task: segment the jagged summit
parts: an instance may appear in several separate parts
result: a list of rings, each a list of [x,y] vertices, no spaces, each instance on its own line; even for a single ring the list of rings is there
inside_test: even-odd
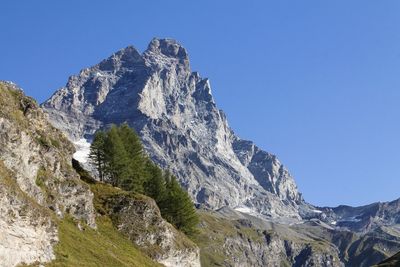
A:
[[[188,54],[185,48],[179,44],[176,40],[167,38],[163,39],[153,38],[151,42],[150,42],[146,51],[146,52],[159,53],[160,53],[168,57],[172,57],[184,60],[189,60],[188,55]]]
[[[188,54],[185,48],[179,44],[176,40],[172,39],[163,39],[153,38],[149,45],[147,49],[143,54],[143,56],[149,66],[154,70],[172,69],[181,74],[182,75],[190,75],[191,73],[189,58]]]
[[[203,78],[196,72],[191,71],[187,51],[173,39],[155,39],[151,41],[147,50],[141,55],[131,46],[121,50],[102,62],[71,77],[66,86],[57,91],[43,106],[54,125],[66,132],[73,141],[85,138],[89,140],[96,130],[114,123],[128,122],[140,135],[148,154],[162,167],[169,167],[197,203],[213,209],[228,206],[261,214],[272,217],[300,219],[299,207],[306,205],[303,200],[292,177],[275,156],[261,150],[250,141],[244,141],[237,137],[229,126],[225,114],[217,106],[212,96],[209,80]]]
[[[133,46],[129,46],[125,48],[120,50],[107,59],[102,61],[98,66],[100,70],[107,71],[114,71],[115,69],[126,68],[132,68],[136,66],[136,65],[140,65],[143,64],[143,60],[139,52]]]
[[[153,38],[141,56],[140,52],[136,48],[131,45],[118,51],[108,58],[99,63],[98,66],[99,70],[106,71],[114,71],[123,68],[139,68],[144,66],[146,59],[149,64],[155,67],[161,63],[165,63],[163,65],[179,65],[184,66],[186,70],[190,72],[189,56],[185,48],[179,44],[175,39],[163,39]]]

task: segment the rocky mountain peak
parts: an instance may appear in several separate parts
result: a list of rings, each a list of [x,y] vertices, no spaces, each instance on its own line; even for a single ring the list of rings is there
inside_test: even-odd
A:
[[[190,73],[190,68],[189,57],[187,52],[185,48],[179,44],[176,40],[172,39],[163,39],[153,38],[149,45],[147,49],[143,54],[144,57],[151,66],[156,69],[164,69],[170,67],[172,67],[187,73]]]
[[[159,53],[167,57],[171,57],[183,60],[189,60],[188,55],[188,54],[185,48],[179,44],[176,40],[167,38],[163,39],[153,38],[151,42],[149,44],[146,52]]]
[[[112,123],[128,122],[139,134],[150,157],[162,167],[167,167],[174,173],[196,202],[209,208],[216,209],[226,206],[273,217],[300,218],[299,208],[304,202],[291,175],[275,156],[261,150],[250,141],[246,142],[237,137],[230,127],[224,113],[218,109],[213,99],[209,80],[201,77],[199,73],[191,71],[187,51],[173,39],[155,39],[151,41],[147,50],[141,55],[131,46],[121,50],[99,64],[84,70],[79,74],[71,77],[67,85],[55,93],[43,106],[54,125],[66,132],[74,142],[85,137],[89,139],[100,128],[108,127]]]
[[[115,53],[111,56],[105,60],[102,61],[98,66],[100,70],[105,71],[115,71],[121,68],[134,68],[134,67],[139,65],[143,65],[143,60],[139,52],[132,46],[128,46],[128,47],[122,49]]]

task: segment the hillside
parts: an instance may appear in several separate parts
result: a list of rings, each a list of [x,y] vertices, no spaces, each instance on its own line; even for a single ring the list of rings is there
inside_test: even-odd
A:
[[[23,91],[12,83],[0,82],[0,234],[0,266],[10,267],[19,264],[37,265],[44,262],[48,266],[159,266],[158,260],[167,266],[179,266],[176,261],[184,260],[195,261],[184,266],[196,266],[197,248],[193,243],[162,218],[158,209],[153,200],[147,197],[136,195],[131,195],[109,185],[103,185],[89,179],[82,180],[82,170],[78,169],[79,174],[72,165],[72,155],[75,151],[74,146],[65,138],[64,134],[49,124],[46,117],[35,100],[24,95]],[[130,205],[120,207],[118,214],[113,208],[108,212],[103,212],[112,205],[107,200],[118,195],[123,203],[134,203],[133,209],[124,210]],[[122,224],[117,224],[116,218],[126,218],[124,230],[119,230]],[[141,232],[132,233],[140,224]],[[164,243],[152,239],[158,236]],[[168,236],[160,237],[168,232]]]

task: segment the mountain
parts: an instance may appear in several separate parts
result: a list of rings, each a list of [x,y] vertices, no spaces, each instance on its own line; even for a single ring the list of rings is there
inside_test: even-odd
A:
[[[218,109],[212,96],[209,80],[191,71],[188,54],[184,48],[172,39],[153,39],[145,52],[141,54],[132,46],[123,49],[93,67],[84,69],[77,75],[70,77],[66,86],[60,89],[48,100],[42,106],[55,126],[66,133],[74,143],[84,138],[90,141],[96,130],[124,122],[129,123],[140,135],[150,157],[161,166],[170,168],[190,194],[195,202],[211,209],[216,209],[226,206],[247,210],[273,218],[300,218],[299,208],[304,202],[291,175],[275,156],[260,149],[250,141],[243,140],[236,136],[228,124],[225,114]]]
[[[383,261],[377,265],[375,266],[382,267],[393,267],[400,266],[400,252]]]
[[[173,39],[153,39],[145,51],[140,53],[132,46],[122,49],[98,64],[84,69],[78,74],[70,77],[65,87],[59,89],[42,106],[53,125],[64,132],[79,150],[74,156],[88,167],[87,160],[88,147],[96,130],[108,128],[113,124],[128,123],[140,136],[147,153],[159,166],[169,169],[175,174],[197,204],[202,220],[200,224],[200,235],[196,241],[200,248],[202,266],[368,266],[378,263],[400,250],[399,206],[400,200],[386,203],[375,203],[360,207],[341,206],[337,207],[317,207],[305,202],[289,172],[275,156],[257,147],[253,142],[240,139],[229,126],[225,115],[217,106],[212,96],[209,80],[191,71],[188,52]]]
[[[389,202],[380,202],[358,207],[352,207],[343,205],[333,208],[320,208],[322,220],[341,228],[357,232],[364,233],[382,226],[388,227],[393,226],[400,227],[400,199]]]
[[[27,97],[19,87],[12,83],[0,81],[0,266],[71,266],[161,266],[158,262],[166,266],[199,266],[199,248],[183,234],[162,218],[159,210],[153,199],[142,195],[129,193],[91,179],[76,163],[72,165],[72,156],[75,151],[74,146],[61,131],[53,127],[47,120],[47,116],[33,98]]]
[[[354,231],[328,224],[316,218],[302,221],[294,224],[281,223],[257,217],[226,207],[215,211],[200,211],[201,218],[200,233],[196,240],[201,250],[202,266],[312,266],[330,266],[367,267],[376,264],[400,250],[400,232],[398,226],[394,225],[388,226],[380,226],[363,233]]]

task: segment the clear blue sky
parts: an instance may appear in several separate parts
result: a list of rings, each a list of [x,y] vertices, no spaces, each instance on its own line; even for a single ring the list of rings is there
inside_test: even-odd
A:
[[[231,126],[241,137],[255,141],[259,146],[277,155],[293,174],[306,200],[317,205],[359,204],[396,199],[400,194],[400,1],[337,0],[333,1],[310,0],[304,1],[224,1],[220,0],[196,1],[121,1],[70,1],[36,1],[2,0],[0,4],[0,79],[16,81],[29,94],[41,102],[66,83],[67,77],[83,68],[94,64],[121,48],[131,44],[143,51],[152,37],[173,37],[188,49],[193,69],[210,78],[213,92],[218,104],[227,114]]]

